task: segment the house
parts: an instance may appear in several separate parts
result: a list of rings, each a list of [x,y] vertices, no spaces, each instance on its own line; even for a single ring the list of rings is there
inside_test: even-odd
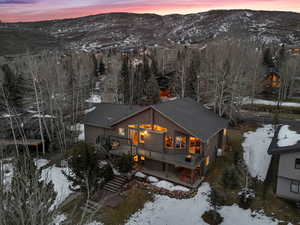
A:
[[[217,156],[225,147],[228,121],[218,116],[190,98],[184,98],[145,107],[133,105],[111,104],[104,103],[96,105],[96,109],[87,115],[85,121],[85,130],[86,142],[97,145],[105,137],[109,138],[112,148],[109,152],[112,156],[120,156],[123,154],[131,154],[136,162],[136,167],[145,173],[149,174],[184,185],[192,187],[199,185],[201,180]]]
[[[287,125],[277,127],[273,140],[267,152],[273,156],[271,157],[277,158],[279,161],[277,176],[276,192],[277,196],[287,199],[296,201],[300,201],[300,126],[298,125],[289,126]]]

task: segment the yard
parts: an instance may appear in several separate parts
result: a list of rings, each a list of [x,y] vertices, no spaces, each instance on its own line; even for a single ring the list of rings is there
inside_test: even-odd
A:
[[[221,201],[226,205],[236,204],[239,202],[238,195],[240,188],[232,189],[224,189],[221,179],[223,170],[228,167],[234,164],[235,158],[238,155],[240,159],[244,153],[242,144],[245,140],[244,134],[253,131],[264,128],[257,124],[250,124],[248,123],[234,129],[230,130],[229,137],[229,142],[232,147],[232,151],[227,153],[225,156],[220,159],[218,159],[214,167],[210,172],[207,181],[216,189],[220,192],[222,196]],[[284,200],[276,197],[273,190],[273,186],[274,180],[262,181],[258,181],[252,178],[253,182],[256,187],[256,198],[252,203],[250,207],[252,211],[258,211],[263,210],[264,214],[270,217],[275,217],[280,221],[288,221],[294,224],[299,224],[300,218],[299,210],[296,209],[294,204]],[[239,180],[240,178],[241,185],[245,185],[245,177],[240,174]],[[276,165],[271,167],[271,170],[276,170]],[[256,137],[257,143],[260,140]],[[252,170],[254,173],[259,171]],[[257,166],[256,168],[260,169],[260,166]],[[265,141],[269,142],[266,138]],[[270,170],[269,173],[273,173]],[[259,159],[259,155],[257,158]]]

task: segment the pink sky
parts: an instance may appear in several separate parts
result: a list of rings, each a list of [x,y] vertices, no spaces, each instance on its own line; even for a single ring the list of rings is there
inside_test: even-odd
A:
[[[84,16],[93,14],[113,12],[125,12],[148,13],[155,13],[163,15],[167,14],[178,13],[185,14],[206,11],[213,9],[243,9],[266,10],[275,10],[300,12],[300,0],[177,0],[110,0],[0,0],[0,20],[7,22],[44,20],[68,18]]]

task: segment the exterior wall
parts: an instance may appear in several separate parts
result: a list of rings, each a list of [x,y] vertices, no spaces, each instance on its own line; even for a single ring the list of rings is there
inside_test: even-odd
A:
[[[87,125],[84,126],[85,132],[85,141],[90,144],[96,144],[96,140],[98,136],[101,136],[110,135],[114,133],[114,130],[103,128],[96,127]]]
[[[299,193],[295,193],[291,192],[290,188],[292,180],[287,178],[282,177],[278,177],[277,184],[277,189],[276,191],[278,196],[284,198],[291,200],[298,201],[300,200],[300,195]]]
[[[294,152],[292,153],[281,154],[280,156],[279,165],[278,176],[280,177],[284,177],[296,180],[300,180],[300,169],[295,169],[295,159],[298,158],[300,159],[300,152]]]
[[[145,144],[144,144],[140,147],[144,146],[145,148],[145,149],[157,152],[163,152],[164,150],[164,134],[153,132],[149,132],[150,135],[145,136]]]

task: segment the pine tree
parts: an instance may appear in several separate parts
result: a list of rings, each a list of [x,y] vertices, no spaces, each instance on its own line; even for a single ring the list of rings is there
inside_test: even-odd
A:
[[[153,74],[149,79],[146,84],[145,90],[145,94],[146,100],[145,104],[150,105],[158,103],[160,100],[160,89],[157,81]]]
[[[1,90],[0,94],[1,98],[1,109],[4,110],[5,108],[5,100],[7,100],[9,105],[18,108],[22,108],[22,101],[24,93],[22,85],[24,81],[20,74],[17,78],[16,75],[15,75],[7,64],[6,64],[2,66],[2,70],[4,73],[4,79]]]
[[[100,159],[94,147],[85,143],[86,142],[82,142],[77,144],[70,149],[68,157],[68,163],[70,170],[68,174],[64,172],[63,173],[70,182],[71,182],[70,189],[74,191],[80,191],[86,193],[88,198],[93,194],[94,194],[97,189],[102,183],[104,177],[106,178],[107,173],[107,168],[100,168],[99,163]]]
[[[119,94],[122,95],[123,99],[123,103],[128,104],[130,100],[130,87],[129,76],[129,72],[128,57],[124,57],[120,74],[120,78],[118,82],[118,86]]]
[[[195,66],[195,62],[193,61],[192,61],[190,66],[188,75],[186,83],[185,92],[185,96],[195,99],[196,99],[197,93],[197,82],[198,82],[197,78],[197,74]]]

